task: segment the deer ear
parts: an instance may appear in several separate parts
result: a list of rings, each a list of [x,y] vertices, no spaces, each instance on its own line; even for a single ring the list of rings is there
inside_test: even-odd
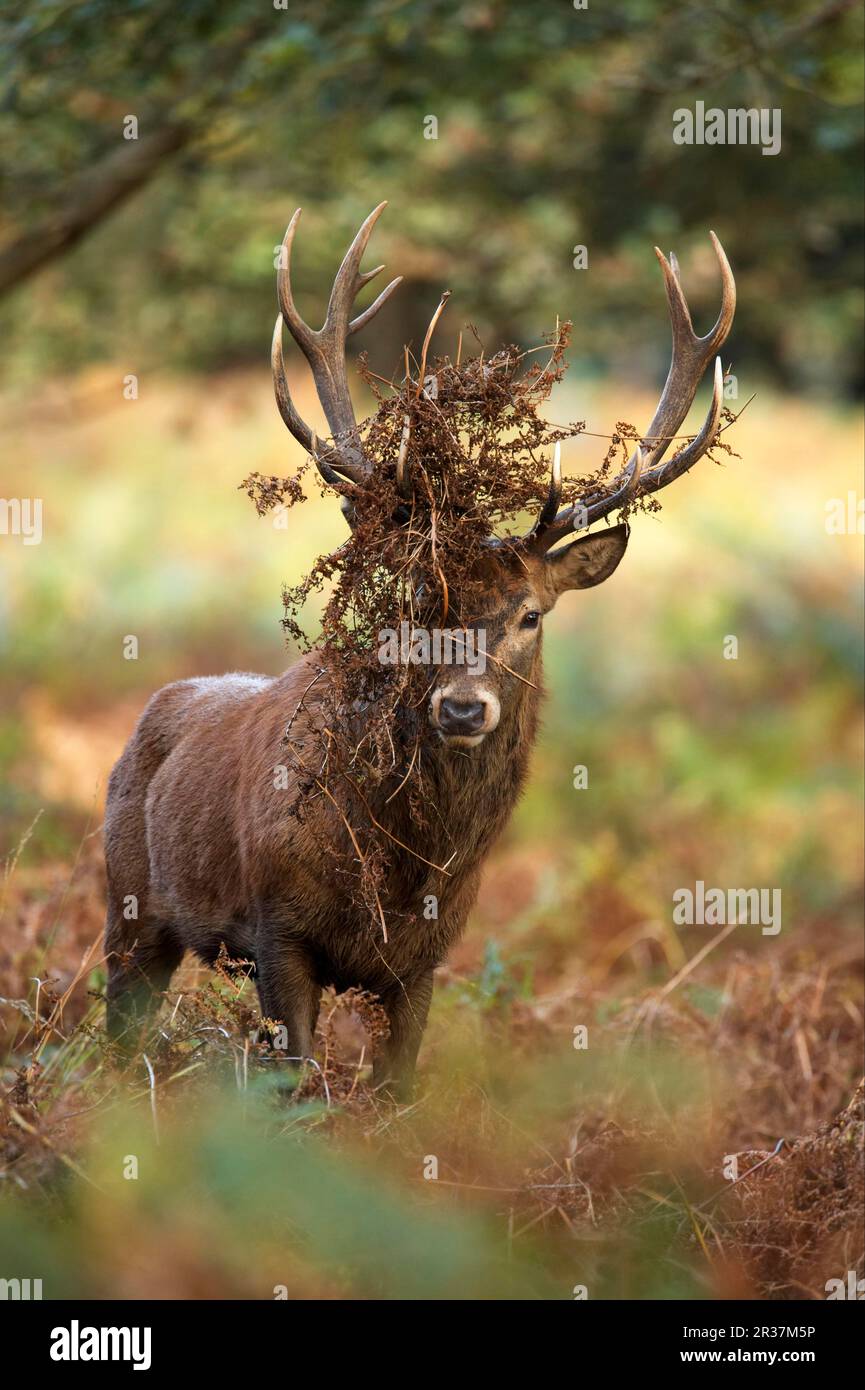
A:
[[[581,538],[548,556],[546,560],[547,581],[553,592],[553,602],[566,590],[592,587],[607,579],[616,569],[624,554],[628,543],[629,529],[628,524],[619,524],[604,531]]]

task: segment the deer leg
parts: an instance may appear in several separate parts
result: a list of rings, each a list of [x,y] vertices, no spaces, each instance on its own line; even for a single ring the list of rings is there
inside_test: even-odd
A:
[[[433,987],[433,971],[428,970],[381,998],[390,1024],[390,1035],[375,1058],[373,1070],[373,1084],[388,1086],[400,1100],[411,1097],[416,1060],[426,1024]]]
[[[106,934],[106,942],[109,946],[106,1027],[112,1041],[131,1051],[158,1008],[161,994],[168,988],[173,973],[183,957],[183,948],[166,926],[142,922],[140,939],[127,950],[111,950],[113,934],[110,924]]]
[[[299,943],[279,941],[270,949],[260,949],[256,956],[256,980],[262,1016],[281,1025],[285,1031],[276,1040],[287,1057],[302,1058],[312,1055],[314,1032],[320,1007],[321,989],[308,951]]]

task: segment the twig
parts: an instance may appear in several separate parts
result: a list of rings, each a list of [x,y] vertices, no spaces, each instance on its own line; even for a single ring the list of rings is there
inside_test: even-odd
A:
[[[152,1065],[146,1053],[142,1053],[142,1057],[148,1072],[150,1087],[150,1102],[155,1138],[158,1146],[160,1142],[156,1102],[156,1084],[155,1077]]]

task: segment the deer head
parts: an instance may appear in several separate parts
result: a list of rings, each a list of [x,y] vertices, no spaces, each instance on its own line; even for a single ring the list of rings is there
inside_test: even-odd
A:
[[[484,660],[441,663],[432,676],[429,721],[444,743],[457,748],[475,747],[497,728],[504,712],[519,702],[520,688],[538,686],[542,621],[565,590],[593,587],[611,575],[624,555],[630,530],[625,522],[557,544],[672,483],[703,457],[716,439],[723,406],[723,371],[718,352],[730,332],[736,305],[735,281],[719,238],[710,233],[723,281],[721,309],[714,327],[702,338],[695,333],[675,257],[655,249],[663,274],[672,328],[672,360],[655,414],[623,471],[609,485],[597,486],[568,507],[561,508],[562,479],[558,444],[554,451],[548,495],[532,528],[523,537],[488,538],[471,593],[483,595],[466,604],[451,594],[452,621],[463,635],[464,649],[483,650]],[[290,270],[292,245],[301,210],[297,209],[286,231],[277,283],[280,310],[273,335],[272,364],[277,405],[288,429],[314,460],[323,480],[343,493],[342,507],[351,526],[354,511],[347,491],[364,485],[374,466],[364,451],[349,393],[345,357],[346,339],[373,318],[402,280],[395,278],[366,310],[350,318],[356,293],[384,268],[361,273],[360,263],[374,226],[385,207],[384,201],[367,217],[353,241],[336,276],[322,329],[312,331],[299,316],[292,296]],[[284,323],[308,359],[333,442],[322,442],[296,412],[287,384],[281,345]],[[705,370],[714,355],[713,398],[700,431],[669,458],[664,460],[687,415]],[[396,473],[400,493],[411,498],[402,450]]]

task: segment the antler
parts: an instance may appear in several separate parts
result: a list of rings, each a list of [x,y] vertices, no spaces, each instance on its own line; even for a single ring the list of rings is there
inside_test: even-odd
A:
[[[402,276],[393,280],[369,307],[350,320],[350,310],[360,289],[382,271],[383,265],[362,274],[359,267],[373,228],[387,204],[383,201],[371,212],[358,231],[334,279],[323,327],[313,331],[298,314],[292,295],[290,269],[292,245],[302,209],[296,209],[285,234],[277,284],[280,309],[274,329],[271,358],[276,399],[284,423],[303,448],[312,455],[323,478],[330,484],[343,484],[343,477],[360,484],[372,468],[362,449],[348,385],[345,356],[346,338],[366,326],[401,282]],[[317,391],[334,443],[324,445],[296,411],[288,389],[282,350],[282,331],[284,322],[309,362]]]
[[[563,511],[559,511],[562,487],[558,444],[555,451],[548,497],[532,530],[525,539],[529,547],[545,551],[566,534],[584,529],[597,520],[625,506],[629,502],[665,487],[703,456],[714,440],[723,407],[723,373],[720,356],[715,361],[712,402],[703,425],[695,439],[665,463],[660,462],[688,413],[709,360],[725,342],[732,324],[736,302],[735,282],[727,257],[715,233],[710,231],[722,278],[722,304],[716,323],[704,338],[696,335],[681,284],[678,261],[672,252],[669,261],[658,248],[654,248],[663,272],[672,326],[672,359],[664,389],[649,428],[622,473],[614,481],[611,492],[593,492]]]

